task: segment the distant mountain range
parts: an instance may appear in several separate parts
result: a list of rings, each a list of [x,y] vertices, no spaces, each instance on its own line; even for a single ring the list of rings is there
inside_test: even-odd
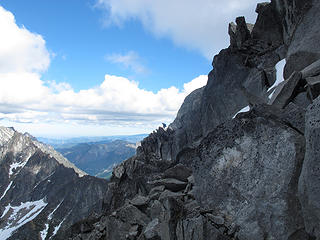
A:
[[[109,136],[89,137],[64,138],[49,138],[37,137],[37,140],[46,144],[48,144],[54,147],[55,148],[69,148],[81,143],[94,143],[92,142],[108,143],[117,140],[121,140],[126,141],[131,143],[135,143],[140,141],[149,135],[147,134],[140,134],[136,135],[125,135]]]
[[[82,143],[74,145],[71,145],[71,147],[57,148],[55,149],[58,151],[65,157],[79,168],[92,176],[96,176],[102,178],[107,178],[111,175],[113,167],[118,164],[127,159],[135,154],[136,150],[136,144],[131,143],[127,141],[119,140],[112,141],[110,140],[103,140],[105,141],[96,142]],[[125,138],[133,139],[137,139],[137,136],[129,136]],[[70,144],[65,144],[63,146],[67,146]]]

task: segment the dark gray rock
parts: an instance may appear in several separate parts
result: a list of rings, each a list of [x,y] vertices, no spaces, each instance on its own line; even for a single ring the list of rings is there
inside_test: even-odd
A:
[[[179,191],[184,190],[187,185],[187,183],[173,178],[168,178],[164,179],[156,180],[148,183],[155,186],[159,186],[161,185],[165,186],[165,188],[175,192]]]
[[[318,59],[319,59],[320,55],[316,53],[303,51],[297,51],[299,52],[295,52],[287,56],[286,60],[286,64],[284,70],[284,75],[285,79],[289,78],[291,74],[295,71],[300,71],[314,62]]]
[[[203,239],[204,233],[204,227],[203,218],[200,214],[200,216],[183,220],[177,223],[177,240],[194,240],[192,239],[198,240]]]
[[[178,164],[173,167],[166,170],[163,175],[163,178],[173,178],[178,179],[178,180],[187,182],[188,181],[188,177],[191,175],[192,171],[188,168],[185,166],[181,164]]]
[[[289,46],[291,43],[297,27],[305,16],[307,12],[311,7],[314,1],[315,0],[306,0],[302,1],[298,0],[272,0],[271,2],[278,12],[280,16],[282,24],[283,34],[283,38],[286,45]]]
[[[261,102],[265,102],[266,104],[267,96],[267,86],[274,83],[276,79],[274,74],[277,72],[273,69],[274,73],[271,73],[267,79],[267,75],[264,70],[260,70],[257,68],[253,68],[249,73],[249,74],[246,80],[242,85],[243,87],[243,91],[250,94],[250,95],[255,96],[261,99]],[[271,69],[266,70],[267,71]]]
[[[231,48],[241,48],[241,47],[243,44],[245,42],[250,39],[251,39],[251,34],[249,30],[246,22],[244,17],[240,17],[236,18],[236,26],[234,23],[230,23],[229,26],[230,44]]]
[[[172,192],[168,190],[166,190],[160,194],[159,199],[160,200],[172,197],[176,198],[180,198],[186,195],[180,192]]]
[[[149,240],[150,239],[155,239],[157,236],[159,239],[158,231],[159,231],[158,227],[159,229],[159,220],[160,219],[156,218],[154,219],[149,223],[144,231],[144,234],[145,238]]]
[[[224,218],[220,216],[213,216],[215,215],[208,213],[210,214],[206,214],[206,218],[207,216],[210,220],[211,221],[216,224],[220,225],[224,224]]]
[[[288,104],[291,99],[292,101],[292,96],[299,83],[302,74],[299,72],[294,72],[290,77],[290,78],[286,80],[276,88],[270,102],[274,107],[279,108],[283,108]]]
[[[299,132],[299,133],[304,134],[305,130],[305,117],[306,107],[302,107],[291,102],[290,102],[280,115],[281,121],[282,121],[286,124]]]
[[[303,69],[301,70],[302,76],[302,78],[307,79],[307,78],[316,76],[320,74],[320,60],[318,60],[314,62]]]
[[[222,50],[219,55],[215,56],[213,63],[215,69],[208,76],[208,83],[203,92],[201,104],[201,123],[202,135],[204,136],[218,125],[227,119],[231,119],[234,114],[244,107],[248,105],[248,103],[241,90],[241,83],[246,79],[249,74],[249,68],[244,66],[242,57],[233,53],[229,50]]]
[[[150,198],[146,197],[140,195],[138,195],[131,200],[130,201],[131,204],[137,207],[142,206],[144,206],[148,204],[149,200],[149,199]]]
[[[317,19],[318,13],[320,9],[320,2],[316,0],[312,0],[300,1],[296,0],[292,1],[285,0],[284,3],[279,3],[284,8],[286,8],[281,11],[286,15],[286,20],[287,26],[283,26],[288,29],[287,32],[291,33],[288,48],[287,62],[284,73],[285,78],[287,78],[295,71],[300,71],[306,67],[320,58],[320,48],[319,44],[320,36],[320,31],[319,24],[315,23],[315,19]],[[280,0],[276,1],[280,2]]]
[[[306,115],[306,131],[305,129],[306,147],[305,158],[299,182],[299,195],[301,203],[303,210],[303,214],[305,223],[306,231],[311,235],[318,238],[320,237],[320,204],[319,200],[320,196],[320,171],[319,173],[320,163],[319,159],[320,155],[320,150],[319,146],[320,142],[320,98],[318,97],[313,104],[308,107]]]
[[[298,106],[299,106],[304,109],[306,109],[312,102],[308,97],[308,96],[307,92],[302,92],[296,95],[292,101],[292,102]]]
[[[174,160],[179,151],[188,145],[192,145],[198,142],[202,137],[202,130],[199,126],[199,122],[201,122],[201,117],[200,106],[203,93],[204,87],[201,88],[194,91],[186,97],[181,107],[178,112],[174,122],[170,124],[169,128],[173,129],[174,133],[170,136],[172,136],[168,142],[171,144],[171,154],[169,159]]]
[[[308,77],[306,78],[307,84],[311,86],[316,86],[314,85],[320,84],[320,75],[316,75],[318,76]]]
[[[157,186],[151,189],[149,193],[150,196],[154,194],[155,193],[159,192],[163,192],[165,190],[165,186],[163,185],[159,185],[161,186]]]
[[[257,5],[256,12],[258,13],[258,17],[253,29],[252,34],[253,39],[258,39],[267,43],[268,45],[273,46],[278,46],[282,44],[283,44],[283,34],[281,18],[280,18],[279,14],[274,7],[274,3],[263,3]]]
[[[256,116],[252,113],[232,122],[221,125],[204,139],[198,148],[186,152],[179,157],[179,162],[193,167],[193,174],[195,178],[196,199],[202,207],[210,209],[216,214],[226,217],[226,224],[236,224],[239,228],[237,232],[238,239],[288,239],[291,234],[304,226],[300,205],[297,195],[298,180],[304,156],[304,138],[296,131],[286,125],[262,117]],[[270,223],[270,218],[274,219]]]

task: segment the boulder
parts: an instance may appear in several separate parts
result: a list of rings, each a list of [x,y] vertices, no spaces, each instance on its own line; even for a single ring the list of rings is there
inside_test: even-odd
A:
[[[193,218],[189,218],[178,222],[176,231],[177,233],[177,240],[203,240],[204,234],[203,218],[201,215]],[[212,239],[214,240],[214,238],[210,238]]]
[[[168,178],[164,179],[156,180],[148,183],[155,186],[159,186],[161,185],[165,186],[165,188],[175,192],[179,191],[184,190],[187,185],[187,182],[185,182],[172,178]]]
[[[307,84],[311,86],[312,86],[316,85],[320,83],[320,75],[316,75],[318,76],[308,77],[306,78]]]
[[[292,98],[294,91],[299,83],[302,74],[299,72],[294,72],[290,77],[288,80],[286,80],[277,86],[273,95],[270,101],[270,102],[274,107],[282,109],[283,108],[287,105]]]
[[[312,236],[316,237],[317,239],[320,238],[320,170],[319,172],[320,164],[320,147],[320,97],[318,97],[313,104],[308,107],[306,114],[306,121],[305,132],[306,146],[305,157],[301,174],[299,181],[299,193],[300,201],[302,206],[305,225],[307,232]]]
[[[320,59],[316,61],[309,65],[303,69],[302,68],[301,74],[302,72],[302,78],[307,79],[311,77],[312,77],[316,76],[320,74]],[[310,84],[312,84],[313,81],[312,81],[309,83],[309,80],[308,83]]]
[[[160,194],[159,199],[160,200],[165,199],[171,197],[178,198],[180,198],[186,195],[180,192],[172,192],[168,190],[166,190]]]
[[[131,200],[130,201],[131,204],[137,207],[144,206],[148,204],[149,200],[149,199],[150,198],[146,197],[140,195],[138,195]]]
[[[156,229],[159,227],[159,220],[160,219],[156,218],[154,219],[150,222],[148,224],[145,230],[144,231],[144,235],[147,240],[154,239],[160,239],[159,234],[158,236],[158,231],[160,230]]]
[[[301,134],[304,134],[305,130],[305,117],[306,107],[302,107],[292,102],[291,101],[279,115],[279,116],[281,120],[282,121],[297,131]]]
[[[300,92],[302,93],[298,93],[297,96],[296,95],[292,101],[294,104],[304,109],[308,109],[307,108],[312,102],[308,96],[307,92]]]
[[[163,192],[165,190],[165,186],[161,185],[159,186],[157,186],[151,189],[149,193],[150,196],[154,194],[159,192]]]
[[[304,227],[300,203],[297,196],[298,180],[304,156],[304,137],[294,129],[283,123],[272,118],[267,118],[257,115],[254,111],[221,125],[206,137],[197,148],[187,151],[180,155],[178,161],[193,168],[193,175],[195,179],[195,197],[202,208],[210,209],[217,215],[226,216],[225,221],[227,225],[235,224],[237,228],[237,235],[240,240],[254,240],[270,239],[287,240],[293,234]]]
[[[178,164],[173,167],[166,170],[163,175],[163,178],[173,178],[177,179],[181,181],[187,182],[188,181],[188,177],[191,175],[192,171],[188,168],[185,166],[181,164]]]
[[[216,216],[212,214],[208,213],[207,215],[206,213],[206,217],[208,217],[210,221],[214,223],[215,224],[221,225],[224,224],[224,218],[220,216]]]
[[[146,226],[147,224],[150,220],[148,216],[136,207],[130,204],[127,204],[121,208],[117,211],[116,212],[116,216],[124,222],[131,225],[137,225]]]

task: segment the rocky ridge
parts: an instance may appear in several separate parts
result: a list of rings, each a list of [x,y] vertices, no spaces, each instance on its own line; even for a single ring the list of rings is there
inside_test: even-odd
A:
[[[175,120],[167,129],[160,128],[149,135],[141,144],[136,155],[115,168],[104,199],[104,214],[95,220],[85,220],[74,225],[68,232],[69,239],[129,239],[150,240],[163,239],[167,240],[218,239],[261,240],[266,239],[289,240],[305,240],[320,239],[320,208],[319,204],[320,188],[319,154],[320,90],[320,33],[318,13],[320,9],[320,2],[316,0],[272,0],[271,2],[258,4],[256,10],[258,16],[255,24],[247,24],[244,17],[237,18],[235,23],[229,24],[230,46],[214,57],[213,66],[206,86],[191,93],[185,100],[179,111]],[[283,79],[276,79],[276,65],[281,61],[286,61],[283,73]]]

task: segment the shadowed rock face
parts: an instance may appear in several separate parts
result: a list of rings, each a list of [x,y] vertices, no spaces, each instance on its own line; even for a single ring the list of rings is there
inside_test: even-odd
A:
[[[288,33],[293,32],[289,36],[288,44],[287,63],[284,73],[285,78],[287,78],[295,71],[300,71],[307,66],[319,59],[320,55],[320,48],[318,43],[320,31],[319,25],[317,24],[315,20],[320,9],[320,4],[316,1],[306,0],[308,1],[285,1],[288,6],[288,10],[285,11],[286,17],[285,19],[287,23],[288,27]]]
[[[221,51],[213,60],[213,70],[209,73],[207,86],[191,93],[185,100],[174,122],[166,129],[160,128],[145,138],[135,156],[116,167],[104,199],[105,214],[99,221],[93,222],[87,221],[76,224],[68,233],[71,239],[121,239],[216,240],[225,239],[254,240],[301,240],[320,239],[320,221],[318,161],[319,121],[320,68],[318,62],[318,46],[314,44],[320,41],[318,13],[320,2],[315,0],[301,1],[274,0],[269,3],[258,4],[256,11],[259,15],[254,26],[246,23],[243,17],[237,18],[236,23],[229,24],[230,47]],[[287,60],[284,72],[284,79],[276,79],[275,66],[282,58]],[[88,231],[81,231],[82,226],[90,226]]]
[[[198,148],[186,152],[180,155],[179,162],[192,167],[196,184],[195,197],[203,208],[210,209],[215,213],[224,216],[227,224],[234,224],[239,227],[238,238],[243,239],[264,239],[265,235],[272,239],[288,239],[291,234],[304,227],[299,201],[297,195],[297,183],[304,156],[304,137],[298,132],[275,119],[270,119],[255,115],[255,111],[246,116],[221,125],[204,139]]]
[[[320,204],[319,200],[320,194],[320,171],[319,173],[320,164],[319,160],[320,154],[319,148],[320,140],[320,98],[318,97],[313,104],[308,107],[306,117],[306,131],[305,135],[306,141],[306,151],[304,163],[303,168],[299,182],[299,195],[301,200],[305,222],[305,224],[307,231],[318,237],[320,236]]]

